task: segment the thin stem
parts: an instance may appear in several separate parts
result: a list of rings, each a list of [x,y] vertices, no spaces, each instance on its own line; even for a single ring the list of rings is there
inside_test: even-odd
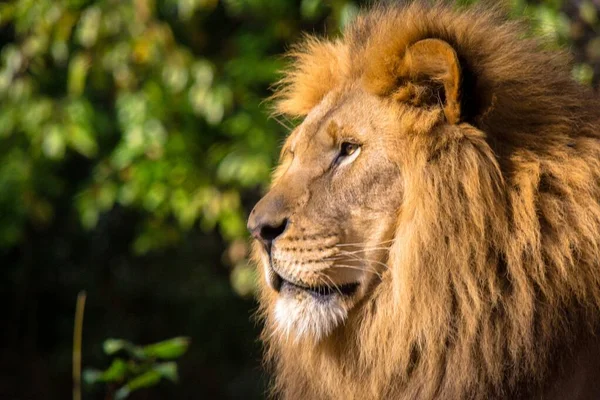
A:
[[[82,400],[81,387],[81,358],[82,336],[83,324],[84,310],[86,298],[86,291],[80,291],[77,296],[75,316],[73,342],[73,348],[72,357],[73,369],[72,373],[73,383],[73,400]]]

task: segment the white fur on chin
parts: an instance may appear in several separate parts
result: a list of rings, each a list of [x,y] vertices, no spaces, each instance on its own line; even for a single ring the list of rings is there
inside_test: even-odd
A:
[[[281,334],[287,338],[292,338],[296,341],[304,339],[311,339],[317,342],[327,336],[341,323],[348,317],[348,311],[344,305],[333,301],[321,302],[308,296],[300,299],[293,297],[280,297],[275,304],[274,314],[278,329]]]

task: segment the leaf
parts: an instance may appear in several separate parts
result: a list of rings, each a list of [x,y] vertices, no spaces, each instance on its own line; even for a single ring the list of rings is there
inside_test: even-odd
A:
[[[186,352],[190,343],[190,339],[186,337],[177,337],[160,342],[143,347],[142,350],[147,357],[153,357],[163,359],[176,359]]]
[[[92,384],[100,382],[120,382],[124,380],[129,371],[129,366],[124,360],[120,358],[116,358],[106,370],[102,371],[97,369],[89,368],[84,370],[83,375],[83,380],[88,384]]]
[[[320,0],[303,0],[300,7],[301,13],[303,18],[311,21],[316,19],[322,14],[323,10],[323,2]]]
[[[49,158],[55,160],[59,160],[63,158],[65,151],[65,143],[64,132],[59,125],[52,125],[46,130],[42,143],[42,149],[45,155]]]
[[[339,24],[340,28],[343,28],[350,24],[356,17],[359,11],[358,7],[352,3],[348,3],[343,6],[341,11],[339,19],[340,19]]]
[[[586,0],[581,3],[579,10],[579,14],[582,20],[586,21],[590,25],[594,25],[598,20],[598,12],[597,7],[594,3],[589,0]]]
[[[131,391],[130,390],[127,386],[123,386],[123,387],[116,391],[114,396],[115,400],[122,400],[128,397]]]
[[[81,154],[89,158],[91,158],[96,155],[97,151],[97,145],[93,134],[87,127],[80,125],[73,124],[70,126],[68,140],[72,148]]]
[[[86,9],[82,14],[79,24],[77,34],[77,38],[80,44],[88,48],[94,46],[97,42],[101,18],[101,11],[98,6],[93,6]]]
[[[104,341],[103,348],[104,352],[108,355],[112,355],[122,350],[132,349],[134,346],[133,344],[125,340],[121,339],[115,339],[111,338]]]
[[[69,64],[68,76],[68,80],[67,85],[69,94],[74,96],[78,96],[82,94],[85,87],[86,76],[90,66],[90,61],[88,56],[79,53],[74,56]]]
[[[156,371],[159,372],[162,377],[167,379],[173,382],[177,382],[179,378],[178,375],[178,368],[176,362],[166,362],[164,363],[154,364],[152,368]]]
[[[588,85],[591,84],[594,76],[594,70],[590,65],[586,64],[578,64],[573,67],[572,74],[573,78],[581,83]]]
[[[139,389],[151,387],[155,385],[160,382],[161,376],[160,372],[155,370],[150,370],[142,374],[129,381],[126,385],[119,389],[115,394],[115,399],[118,400],[124,399],[132,392]]]
[[[86,368],[83,372],[83,381],[87,384],[92,384],[100,382],[103,382],[102,376],[103,372],[97,369],[90,368]]]
[[[107,181],[99,187],[97,195],[97,201],[99,209],[103,211],[109,210],[113,205],[115,201],[117,193],[117,188],[115,184],[111,181]]]
[[[93,196],[90,190],[86,190],[78,195],[76,201],[76,206],[79,213],[81,223],[85,229],[93,229],[96,225],[98,221],[99,217],[99,211],[97,207]]]
[[[242,297],[246,297],[249,296],[255,292],[257,288],[256,270],[257,269],[246,263],[241,263],[233,269],[230,277],[230,281],[232,286],[236,293]]]
[[[101,379],[105,382],[118,382],[124,380],[128,371],[128,367],[126,362],[119,358],[115,358],[109,368],[102,373]]]

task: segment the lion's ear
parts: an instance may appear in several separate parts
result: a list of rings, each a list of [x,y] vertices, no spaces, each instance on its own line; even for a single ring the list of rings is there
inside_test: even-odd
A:
[[[398,66],[397,74],[400,84],[394,95],[398,100],[410,103],[417,106],[425,106],[438,105],[442,106],[447,121],[452,124],[458,123],[460,119],[460,95],[461,75],[460,66],[456,52],[447,42],[437,39],[426,39],[417,42],[410,46],[406,51]]]

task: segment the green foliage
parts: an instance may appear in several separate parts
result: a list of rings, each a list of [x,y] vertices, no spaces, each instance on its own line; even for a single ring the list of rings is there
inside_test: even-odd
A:
[[[103,346],[105,354],[113,356],[122,352],[129,357],[127,361],[119,357],[114,358],[109,367],[103,371],[90,368],[86,369],[83,374],[84,382],[88,384],[107,383],[116,385],[114,400],[121,400],[127,398],[133,391],[144,388],[152,387],[164,379],[174,382],[178,382],[178,367],[174,361],[162,361],[178,359],[187,351],[190,342],[189,338],[177,337],[146,346],[137,346],[128,341],[121,339],[106,339]]]
[[[23,240],[25,226],[33,224],[42,228],[53,223],[58,202],[70,201],[84,231],[94,230],[102,216],[117,206],[142,213],[132,251],[138,254],[177,245],[191,228],[198,227],[208,232],[216,230],[227,241],[246,237],[243,197],[266,185],[284,129],[267,116],[269,108],[261,102],[283,65],[279,55],[284,45],[300,37],[300,21],[321,22],[330,13],[327,23],[337,29],[352,19],[358,9],[351,1],[338,1],[304,0],[293,8],[283,1],[231,0],[227,1],[153,0],[123,1],[24,0],[1,4],[0,25],[14,29],[14,37],[2,48],[0,74],[0,134],[3,162],[0,166],[0,209],[3,220],[0,226],[0,246],[7,249]],[[262,27],[230,31],[212,23],[214,15],[222,21],[230,23],[249,16]],[[75,180],[66,170],[75,164],[82,170]]]
[[[267,180],[277,143],[277,125],[265,118],[256,93],[275,79],[275,72],[281,65],[278,59],[268,56],[272,32],[266,32],[264,36],[246,34],[234,39],[230,45],[239,47],[240,56],[226,61],[207,44],[198,50],[177,42],[171,23],[182,25],[195,13],[204,13],[207,19],[217,6],[216,2],[95,1],[87,2],[41,0],[2,4],[2,24],[14,24],[16,39],[3,48],[0,74],[1,126],[3,158],[13,161],[0,166],[0,181],[10,194],[2,196],[3,209],[10,220],[1,225],[0,242],[7,246],[17,244],[28,220],[41,224],[49,224],[53,217],[53,204],[65,183],[59,171],[75,157],[86,158],[89,174],[75,184],[74,205],[84,229],[94,229],[101,214],[118,205],[139,210],[147,215],[148,222],[142,228],[133,249],[140,253],[176,242],[181,233],[198,223],[206,229],[218,228],[225,238],[244,236],[244,220],[239,191],[261,185]],[[257,2],[230,2],[232,6],[259,7]],[[209,36],[208,26],[189,34]],[[174,227],[173,237],[155,234]]]

